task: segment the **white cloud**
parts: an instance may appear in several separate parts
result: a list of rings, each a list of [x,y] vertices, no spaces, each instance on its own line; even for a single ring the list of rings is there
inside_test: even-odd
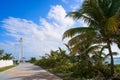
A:
[[[72,23],[73,25],[73,20],[72,20],[68,17],[64,17],[68,14],[66,12],[61,5],[58,5],[54,7],[53,5],[52,8],[48,14],[48,18],[53,19],[60,25],[62,26],[66,26],[65,27],[69,25],[69,27]]]
[[[118,52],[118,55],[114,57],[120,57],[120,50],[117,46],[116,44],[112,44],[112,48],[111,46],[113,52]]]
[[[52,6],[48,14],[48,19],[42,18],[40,20],[40,24],[37,24],[32,21],[27,20],[25,19],[10,17],[6,19],[3,20],[3,29],[4,27],[7,31],[6,35],[14,37],[15,40],[17,41],[22,37],[24,41],[23,40],[24,46],[24,54],[27,55],[29,54],[29,56],[34,55],[43,55],[45,53],[51,51],[49,50],[54,50],[59,48],[57,47],[64,47],[62,40],[62,35],[64,31],[71,27],[74,23],[72,19],[64,17],[66,16],[66,12],[62,6],[60,5],[55,5],[57,6]],[[8,44],[2,44],[5,45],[11,46]],[[13,44],[15,43],[13,42],[12,42]],[[7,47],[6,49],[8,49]]]

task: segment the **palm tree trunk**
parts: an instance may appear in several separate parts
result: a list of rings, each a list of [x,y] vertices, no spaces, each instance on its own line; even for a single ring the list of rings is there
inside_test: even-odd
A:
[[[111,60],[111,65],[110,66],[111,72],[111,76],[113,76],[114,72],[114,61],[111,48],[110,43],[111,42],[107,41],[107,44],[110,56]]]

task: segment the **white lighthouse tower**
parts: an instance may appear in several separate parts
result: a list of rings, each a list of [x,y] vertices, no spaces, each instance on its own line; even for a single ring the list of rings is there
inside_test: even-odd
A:
[[[23,51],[23,40],[24,39],[20,38],[19,43],[20,43],[20,47],[19,58],[19,63],[22,62],[24,62]]]

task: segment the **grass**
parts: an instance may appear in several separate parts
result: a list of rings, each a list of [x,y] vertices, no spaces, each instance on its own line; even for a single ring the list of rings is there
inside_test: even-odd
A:
[[[120,64],[116,64],[115,66],[120,67]]]
[[[13,66],[9,66],[1,68],[0,67],[0,72],[2,72],[9,69],[14,67],[18,65],[11,65]]]
[[[120,73],[120,64],[116,64],[115,67],[116,72]]]

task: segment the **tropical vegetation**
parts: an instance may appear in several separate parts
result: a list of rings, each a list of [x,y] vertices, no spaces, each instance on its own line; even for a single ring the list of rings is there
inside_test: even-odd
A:
[[[35,65],[36,64],[43,67],[56,74],[61,73],[65,76],[64,77],[65,80],[67,75],[67,80],[77,80],[86,79],[101,80],[105,80],[112,79],[116,80],[120,79],[120,66],[118,65],[114,65],[114,60],[113,56],[118,54],[116,53],[118,52],[113,52],[111,47],[113,43],[118,45],[118,48],[120,48],[120,4],[120,0],[84,0],[81,8],[75,11],[70,12],[65,16],[67,17],[71,17],[75,20],[82,20],[89,26],[83,26],[72,28],[64,32],[63,37],[63,39],[68,38],[70,38],[67,44],[64,45],[69,49],[69,53],[68,55],[64,49],[63,51],[60,47],[58,50],[54,51],[53,50],[48,54],[47,54],[44,56],[40,57],[40,59],[35,61]],[[106,62],[106,58],[110,57],[110,63]],[[109,52],[105,52],[106,49]]]
[[[85,54],[75,55],[77,56],[72,56],[66,53],[66,51],[60,48],[57,50],[53,50],[49,52],[51,53],[47,53],[46,55],[40,57],[40,59],[34,59],[33,61],[33,57],[31,57],[30,62],[33,63],[34,61],[34,64],[40,66],[45,69],[57,75],[63,79],[64,80],[81,80],[82,78],[86,79],[101,80],[108,79],[110,75],[110,70],[109,66],[110,66],[108,62],[105,60],[109,55],[104,54],[99,52],[99,55],[96,50],[96,53],[92,53],[91,57],[88,55],[84,53]],[[114,74],[114,77],[118,78],[119,76],[120,78],[120,67],[119,65],[115,65],[115,70],[116,74]],[[91,50],[92,52],[92,49]]]
[[[35,63],[36,62],[36,58],[34,57],[30,57],[32,58],[28,61],[31,63]]]
[[[4,53],[4,50],[0,50],[0,61],[1,59],[5,60],[9,60],[13,59],[13,58],[12,54],[8,53]]]
[[[72,48],[72,53],[70,54],[76,53],[81,49],[81,45],[82,47],[86,45],[91,44],[91,46],[98,44],[105,44],[107,49],[108,49],[109,54],[111,59],[110,68],[110,76],[113,76],[114,72],[114,66],[113,53],[115,52],[112,52],[111,45],[114,43],[118,44],[118,48],[119,46],[119,41],[120,33],[119,29],[120,21],[120,10],[119,12],[120,4],[119,6],[120,0],[85,0],[83,3],[82,8],[79,9],[79,10],[72,12],[71,12],[66,16],[69,16],[76,20],[81,19],[86,23],[89,25],[86,27],[81,27],[73,28],[68,30],[64,33],[63,38],[70,37],[72,38],[68,41],[68,45]],[[97,54],[99,54],[98,52]]]

